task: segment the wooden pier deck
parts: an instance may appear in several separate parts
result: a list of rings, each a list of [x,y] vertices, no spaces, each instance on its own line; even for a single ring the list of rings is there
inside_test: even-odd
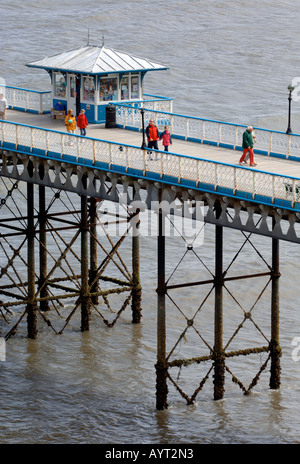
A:
[[[170,147],[170,152],[219,162],[223,162],[238,166],[241,151],[218,147],[211,145],[181,140],[174,138],[173,143]],[[138,132],[116,128],[106,129],[104,124],[90,124],[87,129],[87,137],[116,142],[122,144],[134,145],[140,147],[142,143],[142,134]],[[66,132],[64,122],[65,121],[53,119],[50,114],[40,115],[12,110],[7,110],[6,117],[7,121],[58,131]],[[257,163],[257,169],[271,173],[297,177],[300,179],[300,162],[255,154],[255,159]],[[163,150],[162,144],[159,141],[159,149]],[[79,129],[75,133],[80,134]]]

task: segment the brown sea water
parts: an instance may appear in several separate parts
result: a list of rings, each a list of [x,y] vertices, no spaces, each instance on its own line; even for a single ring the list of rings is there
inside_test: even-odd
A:
[[[112,329],[105,327],[100,318],[93,314],[90,332],[81,334],[78,314],[63,335],[57,336],[41,322],[38,340],[28,340],[23,326],[6,344],[6,362],[0,362],[0,443],[116,443],[120,444],[241,443],[300,443],[299,405],[300,385],[300,363],[293,359],[293,340],[299,336],[298,285],[298,245],[281,242],[281,309],[280,332],[282,350],[282,383],[280,391],[270,391],[268,387],[269,373],[265,373],[251,396],[244,396],[228,376],[224,401],[214,402],[211,379],[193,406],[189,406],[170,385],[169,410],[155,411],[156,320],[156,238],[141,234],[141,276],[143,288],[143,319],[141,325],[131,325],[130,312],[126,312]],[[174,97],[174,112],[220,120],[254,125],[286,131],[287,121],[287,86],[299,73],[299,10],[291,0],[275,3],[270,1],[238,2],[188,0],[184,2],[136,1],[71,2],[21,1],[1,2],[1,38],[0,75],[8,85],[42,90],[50,88],[46,71],[25,68],[26,62],[86,44],[89,30],[90,43],[101,44],[103,35],[106,45],[167,64],[171,70],[146,75],[144,91],[150,94]],[[248,309],[263,287],[264,281],[253,279],[233,288]],[[182,327],[182,316],[168,300],[167,322],[169,347]],[[200,295],[195,288],[175,293],[176,302],[187,311],[195,311],[199,305]],[[184,249],[183,241],[178,237],[167,241],[167,271],[171,273]],[[224,312],[224,337],[230,337],[240,319],[232,303],[227,301]],[[180,269],[178,280],[198,280],[202,278],[202,269],[197,258]],[[258,261],[256,254],[250,246],[240,257],[236,272],[252,272]],[[241,359],[231,365],[242,374],[247,370],[255,373],[266,359],[261,355],[256,355],[250,361]],[[204,245],[197,252],[213,269],[213,231],[205,231]],[[267,332],[270,322],[270,294],[262,299],[256,314],[257,319]],[[194,340],[189,334],[176,349],[176,356],[198,356],[201,346],[189,349]],[[225,231],[225,257],[228,262],[232,256],[234,243],[241,239],[235,232]],[[212,310],[201,313],[205,336],[211,342],[213,337]],[[196,368],[187,374],[183,369],[179,374],[182,379],[190,379],[186,386],[189,392],[199,379]],[[256,344],[256,334],[246,328],[241,334],[242,348]],[[299,103],[293,102],[292,129],[300,133]],[[270,240],[255,236],[256,246],[270,258]],[[124,258],[130,261],[130,242],[122,251]],[[6,260],[0,254],[0,265]]]

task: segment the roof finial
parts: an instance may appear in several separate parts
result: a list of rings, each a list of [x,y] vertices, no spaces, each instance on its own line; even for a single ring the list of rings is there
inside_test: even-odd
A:
[[[104,45],[104,35],[102,33],[102,48]]]
[[[87,45],[90,45],[90,42],[89,44],[90,40],[90,32],[88,28],[88,38]]]

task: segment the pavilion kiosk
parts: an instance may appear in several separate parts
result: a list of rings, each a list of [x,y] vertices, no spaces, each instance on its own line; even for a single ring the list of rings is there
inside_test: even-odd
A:
[[[88,45],[83,47],[41,59],[27,64],[28,67],[44,69],[49,73],[51,80],[53,109],[65,113],[71,108],[76,116],[82,108],[85,111],[89,123],[104,123],[106,119],[106,108],[109,103],[123,103],[143,100],[143,78],[148,71],[164,70],[169,69],[160,64],[122,52],[111,49],[103,45],[99,46]]]

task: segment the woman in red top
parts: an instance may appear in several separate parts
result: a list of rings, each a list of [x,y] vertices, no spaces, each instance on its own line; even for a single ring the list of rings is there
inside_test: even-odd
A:
[[[146,129],[146,133],[148,141],[148,148],[158,150],[158,146],[159,134],[157,127],[154,124],[154,123],[153,119],[150,119],[149,124]],[[157,153],[155,159],[157,160]]]
[[[86,134],[86,127],[88,126],[88,122],[86,117],[85,114],[85,110],[83,109],[82,108],[78,116],[77,121],[77,125],[80,130],[80,134],[83,136],[87,135]]]

